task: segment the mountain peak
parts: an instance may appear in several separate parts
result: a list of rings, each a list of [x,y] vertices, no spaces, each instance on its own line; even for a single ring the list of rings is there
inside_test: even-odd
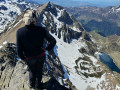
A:
[[[41,7],[45,9],[46,8],[51,8],[51,6],[53,5],[50,1],[48,2]]]
[[[38,20],[40,21],[36,21],[38,22],[35,24],[39,26],[41,22],[43,27],[46,26],[47,26],[46,28],[53,33],[57,33],[55,34],[60,38],[61,38],[66,42],[70,43],[71,39],[74,39],[72,38],[76,39],[80,37],[82,33],[80,32],[84,30],[80,24],[75,20],[76,19],[71,16],[73,15],[71,15],[62,7],[58,5],[53,4],[49,2],[39,8],[37,11],[38,12],[40,16],[38,16]]]
[[[48,5],[52,3],[49,2],[51,1],[47,2]]]

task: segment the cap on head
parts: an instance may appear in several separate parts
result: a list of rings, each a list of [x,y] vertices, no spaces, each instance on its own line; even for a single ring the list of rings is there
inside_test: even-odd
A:
[[[33,10],[26,10],[24,16],[23,15],[23,20],[25,24],[26,25],[30,25],[31,23],[35,23],[36,21],[36,12]]]

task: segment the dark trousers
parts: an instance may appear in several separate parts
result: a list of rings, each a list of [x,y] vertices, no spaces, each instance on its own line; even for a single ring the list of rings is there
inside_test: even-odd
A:
[[[36,84],[38,88],[39,87],[41,86],[42,75],[42,71],[45,60],[45,55],[40,58],[32,58],[27,60],[27,64],[30,70],[30,79],[29,77],[30,85],[34,87],[35,87]]]

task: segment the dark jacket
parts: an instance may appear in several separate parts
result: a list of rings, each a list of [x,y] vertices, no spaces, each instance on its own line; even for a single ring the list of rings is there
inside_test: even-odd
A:
[[[17,39],[16,41],[17,47],[17,52],[19,57],[23,60],[25,60],[27,56],[28,57],[32,57],[38,55],[39,55],[44,52],[43,48],[42,50],[44,41],[45,38],[49,43],[47,47],[45,49],[49,51],[55,46],[56,42],[55,38],[50,34],[49,33],[46,29],[45,31],[45,28],[38,26],[32,25],[28,25],[30,26],[26,26],[21,28],[17,31],[17,37],[16,35]]]

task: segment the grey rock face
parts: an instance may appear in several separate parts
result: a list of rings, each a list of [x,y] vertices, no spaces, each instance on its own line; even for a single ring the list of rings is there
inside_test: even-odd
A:
[[[19,60],[17,61],[16,47],[15,44],[11,43],[8,43],[2,50],[1,48],[0,55],[1,55],[0,60],[0,90],[31,90],[33,89],[29,88],[29,70],[26,64]],[[58,58],[58,57],[55,56],[53,52],[50,52],[50,55],[48,57],[44,66],[44,70],[43,70],[44,72],[42,80],[45,84],[45,88],[48,88],[45,90],[58,90],[59,87],[59,90],[70,90],[67,88],[63,86],[65,86],[65,82],[63,80],[64,78],[64,72],[60,62]],[[60,77],[63,82],[62,85],[57,81]],[[70,88],[72,85],[71,86],[66,84],[67,86],[68,87]]]

